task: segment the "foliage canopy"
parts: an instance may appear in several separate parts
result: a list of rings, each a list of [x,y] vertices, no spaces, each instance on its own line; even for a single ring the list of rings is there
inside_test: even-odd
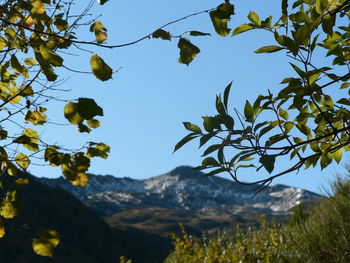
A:
[[[243,111],[235,110],[230,112],[228,100],[232,83],[227,86],[223,94],[216,97],[215,104],[217,115],[203,117],[203,127],[184,121],[184,126],[190,132],[175,147],[175,151],[193,139],[199,139],[199,147],[205,147],[202,164],[197,169],[208,170],[208,176],[224,172],[229,173],[234,180],[243,184],[257,184],[261,187],[268,185],[274,178],[303,168],[307,169],[319,164],[323,170],[333,161],[340,163],[343,153],[350,150],[350,138],[349,61],[350,57],[348,36],[349,32],[350,0],[301,0],[293,1],[281,0],[281,15],[277,20],[272,17],[262,18],[252,10],[248,15],[248,22],[239,26],[229,33],[233,36],[250,31],[259,30],[268,31],[274,44],[256,49],[257,54],[265,53],[284,52],[294,74],[282,77],[281,83],[283,87],[274,95],[269,89],[266,95],[261,94],[252,102],[246,101]],[[263,168],[269,175],[254,182],[246,183],[239,176],[239,170],[253,167],[257,171]],[[291,165],[283,170],[274,169],[277,158],[290,157]],[[340,95],[336,96],[335,89]],[[320,63],[320,57],[324,58]]]
[[[199,169],[210,169],[209,175],[228,171],[234,180],[241,182],[237,176],[239,169],[254,167],[258,170],[263,168],[269,173],[275,172],[275,159],[287,155],[296,162],[285,170],[256,182],[263,186],[269,184],[275,177],[297,170],[320,164],[323,169],[334,160],[340,162],[343,152],[350,149],[349,74],[348,63],[350,59],[348,37],[350,0],[298,0],[289,5],[287,0],[281,0],[282,14],[276,21],[270,16],[262,20],[253,10],[248,15],[248,22],[232,30],[228,24],[234,13],[234,5],[227,0],[215,8],[198,12],[170,22],[139,39],[128,43],[113,45],[107,44],[108,34],[107,28],[98,19],[86,20],[95,1],[88,1],[84,10],[77,15],[72,13],[73,0],[3,0],[0,7],[0,139],[3,143],[0,147],[1,177],[0,236],[4,235],[6,231],[4,222],[15,217],[23,205],[16,197],[16,189],[30,182],[19,170],[25,170],[38,158],[50,165],[61,167],[62,173],[72,184],[81,187],[88,183],[88,172],[91,157],[107,158],[110,151],[109,146],[102,142],[88,142],[79,149],[71,149],[47,142],[40,132],[40,127],[50,122],[46,106],[47,102],[58,98],[51,94],[58,90],[60,68],[66,69],[64,54],[73,47],[86,52],[86,47],[117,48],[132,45],[150,38],[167,40],[178,39],[179,62],[189,65],[201,50],[191,42],[191,37],[210,36],[210,33],[190,30],[176,36],[165,30],[165,27],[196,15],[208,14],[216,33],[223,37],[255,30],[269,31],[276,44],[259,48],[256,53],[286,52],[286,56],[294,61],[290,64],[296,74],[282,79],[284,86],[276,96],[269,91],[267,95],[259,95],[253,103],[247,101],[242,113],[235,109],[235,117],[228,111],[228,100],[231,84],[227,86],[223,94],[217,97],[215,103],[217,115],[203,117],[203,130],[195,124],[184,122],[184,126],[190,133],[175,146],[175,151],[195,138],[200,139],[200,147],[211,142],[204,152],[205,159]],[[82,133],[88,133],[100,126],[99,116],[103,116],[103,109],[91,98],[82,97],[75,100],[67,101],[63,111],[66,119]],[[51,257],[53,249],[59,242],[59,233],[46,228],[33,243],[34,252]],[[90,58],[91,73],[100,81],[109,81],[115,71],[97,54],[89,50],[92,54]],[[85,25],[94,37],[94,41],[85,41],[77,38],[76,31]],[[320,54],[330,57],[321,65],[314,64],[314,57]],[[333,88],[345,93],[338,100],[329,94]],[[13,176],[19,176],[18,180],[6,180]],[[99,0],[100,5],[106,4],[109,0]],[[267,118],[271,119],[272,113],[273,121],[260,121]],[[9,127],[15,125],[15,129]]]

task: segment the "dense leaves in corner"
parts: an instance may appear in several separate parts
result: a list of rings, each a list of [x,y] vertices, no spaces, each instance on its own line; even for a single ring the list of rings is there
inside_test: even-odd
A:
[[[240,169],[250,168],[260,172],[262,168],[267,172],[250,184],[258,184],[262,187],[270,183],[275,177],[319,165],[323,170],[334,161],[338,163],[343,159],[343,153],[350,150],[350,119],[349,84],[350,77],[347,66],[350,60],[348,37],[349,31],[350,5],[348,0],[325,0],[307,1],[299,0],[289,4],[287,0],[281,0],[281,16],[274,20],[272,16],[261,18],[254,10],[248,13],[246,22],[233,29],[232,36],[253,30],[263,30],[271,33],[271,44],[256,49],[255,53],[264,54],[283,52],[286,56],[286,61],[290,66],[292,74],[281,77],[281,87],[277,88],[266,87],[266,94],[259,95],[251,102],[247,100],[242,111],[235,108],[232,113],[228,111],[227,100],[230,90],[226,88],[223,96],[219,95],[215,100],[216,116],[203,116],[203,128],[187,121],[185,127],[189,132],[175,147],[175,151],[194,139],[199,139],[199,147],[204,147],[202,164],[196,168],[208,171],[208,176],[227,171],[236,182],[243,183],[244,179],[238,177]],[[232,5],[227,1],[209,14],[219,35],[225,36],[230,33],[227,23],[234,10]],[[276,161],[289,157],[290,166],[286,167],[275,165]],[[316,54],[326,54],[327,58],[320,64],[315,62]],[[339,89],[340,98],[336,101],[329,92]]]

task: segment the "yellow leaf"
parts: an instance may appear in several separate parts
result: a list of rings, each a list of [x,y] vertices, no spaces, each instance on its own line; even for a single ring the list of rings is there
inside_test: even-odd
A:
[[[7,43],[5,39],[1,37],[0,38],[0,50],[1,50],[8,45],[7,44]]]
[[[104,26],[100,21],[96,21],[91,25],[90,30],[90,32],[94,32],[96,37],[96,41],[99,43],[100,43],[104,42],[107,38],[107,30]]]
[[[59,234],[57,231],[49,229],[42,229],[39,234],[40,234],[39,238],[33,240],[32,245],[33,249],[35,253],[41,256],[53,257],[53,253],[56,246],[59,244],[60,240]]]
[[[24,170],[26,170],[28,167],[30,163],[30,161],[29,157],[21,153],[19,153],[18,155],[17,153],[16,159],[15,157],[16,162],[18,165],[19,166]]]
[[[5,228],[4,221],[2,220],[0,220],[0,238],[2,238],[5,234]]]
[[[38,15],[46,13],[45,12],[46,8],[44,4],[41,0],[30,0],[30,4],[32,5],[31,13],[34,14]]]
[[[12,104],[18,104],[21,100],[21,96],[18,95],[19,91],[17,87],[14,87],[10,89],[10,93],[8,95],[8,99],[10,99],[9,103],[10,102]]]
[[[112,78],[112,69],[105,63],[103,59],[96,54],[92,56],[90,60],[90,65],[93,73],[96,77],[97,78],[103,81],[104,81],[108,80]]]
[[[25,60],[24,58],[24,63],[28,66],[32,66],[37,65],[37,61],[33,58],[26,58]]]
[[[0,211],[0,215],[5,218],[8,219],[10,219],[16,216],[18,211],[17,210],[13,203],[7,200],[4,200],[1,205]]]
[[[88,184],[89,179],[88,175],[84,173],[77,173],[76,179],[72,180],[71,183],[76,186],[82,187],[86,186],[87,182]]]

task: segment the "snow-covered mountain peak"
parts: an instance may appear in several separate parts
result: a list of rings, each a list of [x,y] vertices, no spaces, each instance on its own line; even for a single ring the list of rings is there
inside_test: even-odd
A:
[[[279,212],[286,213],[296,205],[305,200],[322,197],[314,193],[298,188],[282,185],[278,185],[266,188],[253,198],[254,190],[253,186],[248,187],[240,185],[232,181],[216,176],[206,177],[203,173],[188,166],[180,166],[169,172],[161,175],[139,180],[128,178],[118,178],[109,175],[105,176],[95,175],[91,175],[88,185],[84,188],[72,187],[69,182],[61,178],[57,179],[39,179],[44,183],[53,186],[58,186],[70,192],[77,197],[82,200],[95,209],[109,213],[117,212],[127,208],[140,208],[159,207],[176,209],[181,210],[204,210],[211,207],[223,207],[228,206],[235,207],[239,210],[251,208],[267,210],[273,213]]]

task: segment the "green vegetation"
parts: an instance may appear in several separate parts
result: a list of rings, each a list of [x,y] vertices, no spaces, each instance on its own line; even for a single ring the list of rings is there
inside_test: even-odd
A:
[[[183,230],[183,236],[174,236],[174,242],[175,248],[165,261],[165,263],[180,263],[200,262],[217,263],[238,262],[242,263],[247,262],[296,262],[301,263],[305,262],[326,263],[345,263],[350,261],[350,256],[349,252],[350,242],[349,236],[350,232],[350,185],[349,181],[338,178],[336,182],[333,184],[335,193],[332,197],[324,199],[320,204],[309,211],[304,212],[301,205],[296,208],[294,214],[291,218],[289,223],[281,224],[277,224],[273,222],[268,223],[263,217],[259,227],[246,230],[237,229],[233,234],[223,233],[214,237],[204,237],[200,240],[192,237]]]
[[[282,87],[272,92],[266,88],[266,93],[257,96],[256,101],[246,102],[243,110],[230,110],[228,100],[232,83],[227,86],[223,94],[216,97],[215,103],[217,114],[213,116],[203,116],[203,128],[189,122],[182,123],[189,132],[175,147],[175,151],[194,139],[198,139],[200,148],[205,145],[203,152],[204,159],[198,169],[207,170],[208,176],[224,172],[228,173],[238,183],[247,184],[239,174],[242,169],[252,168],[252,173],[259,171],[259,177],[253,184],[268,185],[276,177],[292,172],[320,165],[322,170],[334,161],[341,162],[343,152],[350,150],[350,128],[349,71],[350,53],[348,37],[349,33],[350,0],[299,0],[293,1],[281,0],[281,15],[276,18],[271,17],[261,18],[252,10],[247,17],[248,21],[232,31],[232,36],[243,33],[253,33],[257,30],[270,34],[272,44],[255,50],[256,54],[284,52],[286,63],[289,63],[293,74],[280,76]],[[290,166],[276,169],[275,163],[282,159],[289,160]],[[222,35],[229,35],[226,29]],[[242,86],[236,92],[241,92]]]
[[[258,171],[263,167],[269,174],[275,171],[275,163],[278,158],[288,156],[295,161],[289,168],[257,181],[262,186],[269,184],[276,177],[299,169],[319,165],[324,169],[333,161],[340,162],[344,151],[350,150],[349,69],[350,53],[348,37],[349,33],[350,0],[296,0],[289,6],[287,0],[281,0],[282,15],[274,21],[272,17],[261,19],[258,14],[252,11],[248,14],[248,22],[231,31],[228,24],[234,12],[234,6],[227,0],[216,7],[175,20],[135,41],[118,45],[107,45],[108,31],[101,21],[91,21],[86,16],[95,1],[89,1],[79,15],[71,14],[71,6],[78,1],[22,0],[4,0],[0,6],[0,103],[1,115],[0,139],[2,143],[0,147],[0,189],[0,236],[5,245],[9,239],[8,235],[12,232],[9,221],[18,222],[23,206],[18,189],[30,181],[24,173],[35,159],[41,160],[48,165],[61,167],[62,174],[75,186],[83,187],[89,182],[88,172],[92,157],[108,158],[110,147],[102,142],[87,142],[78,150],[45,141],[41,132],[48,121],[46,101],[55,100],[56,87],[59,83],[59,68],[66,68],[64,55],[78,44],[93,53],[90,58],[91,74],[101,81],[109,81],[113,75],[113,69],[91,48],[98,47],[111,49],[131,45],[147,39],[178,39],[179,63],[189,65],[201,50],[191,42],[190,38],[211,34],[190,30],[176,37],[163,28],[193,16],[208,13],[217,34],[224,37],[254,30],[264,30],[270,33],[275,44],[259,48],[255,53],[285,52],[295,73],[293,76],[281,76],[283,87],[276,96],[269,91],[266,95],[259,95],[253,103],[247,101],[241,115],[236,109],[236,123],[228,108],[228,99],[231,83],[215,101],[217,116],[203,116],[203,130],[195,124],[184,122],[184,126],[190,133],[175,146],[175,151],[196,137],[201,145],[211,142],[204,152],[205,159],[199,169],[210,169],[208,176],[227,171],[235,181],[241,182],[236,175],[240,169],[252,167]],[[348,246],[347,229],[347,189],[341,182],[336,195],[324,203],[306,219],[298,215],[289,226],[268,225],[264,223],[259,230],[245,233],[237,233],[233,240],[220,239],[201,244],[185,235],[176,245],[176,251],[167,260],[176,260],[177,253],[183,255],[185,261],[194,262],[203,258],[206,252],[213,254],[214,260],[237,260],[240,256],[247,260],[292,261],[303,260],[313,252],[327,261],[344,262],[349,261],[349,253],[341,248]],[[80,133],[88,133],[100,126],[99,117],[103,115],[103,109],[91,98],[77,98],[66,103],[62,108],[67,122],[77,127]],[[38,255],[52,257],[54,248],[66,238],[74,239],[69,232],[54,226],[23,236],[32,241],[30,246]],[[85,41],[76,37],[81,25],[90,24],[90,31],[94,36],[94,41]],[[25,204],[30,219],[37,203],[28,204],[29,198]],[[68,213],[67,207],[57,207],[56,211],[60,216]],[[341,94],[337,99],[330,94],[333,89],[339,89]],[[319,64],[313,60],[316,56],[329,57]],[[235,252],[231,254],[222,249],[230,246]],[[98,252],[94,245],[89,246],[91,253]],[[104,5],[109,0],[100,0],[99,4]],[[42,221],[43,225],[51,225],[50,221]],[[313,223],[315,217],[321,226]],[[22,242],[13,247],[20,249]],[[261,118],[272,120],[260,122]],[[14,123],[17,129],[10,129]],[[15,235],[22,235],[15,231]]]
[[[210,13],[210,18],[217,33],[224,36],[230,31],[227,24],[233,14],[233,5],[227,1],[215,8],[186,16],[168,23],[136,41],[118,45],[107,45],[106,41],[108,37],[107,29],[102,22],[90,17],[95,0],[86,1],[82,4],[75,0],[2,0],[0,4],[0,103],[1,117],[0,138],[2,142],[0,148],[0,185],[2,189],[0,197],[0,238],[8,235],[7,222],[17,217],[25,204],[18,198],[17,191],[20,187],[29,183],[28,177],[20,177],[16,181],[6,178],[24,174],[19,171],[26,171],[34,160],[41,160],[44,165],[59,166],[64,177],[76,186],[83,187],[88,183],[89,177],[87,172],[91,164],[91,158],[96,157],[107,159],[111,147],[104,143],[90,141],[73,149],[65,145],[65,141],[52,143],[42,135],[43,127],[49,122],[56,122],[48,116],[51,101],[64,101],[63,112],[68,123],[76,126],[79,133],[89,133],[100,126],[99,116],[103,116],[103,108],[98,105],[93,98],[81,98],[66,100],[59,100],[57,95],[61,81],[60,74],[64,75],[64,69],[69,70],[70,66],[66,65],[65,56],[70,53],[91,53],[90,62],[91,74],[101,81],[107,81],[112,78],[114,71],[96,52],[95,47],[113,49],[131,45],[150,38],[168,40],[178,37],[179,62],[188,66],[200,51],[198,47],[192,44],[189,38],[184,37],[207,36],[211,34],[195,31],[187,31],[176,37],[163,29],[167,26],[196,15]],[[35,253],[42,256],[53,257],[54,250],[64,236],[52,228],[42,228],[38,235],[32,236],[32,247]],[[95,39],[88,41],[77,38],[82,28],[88,26]],[[101,5],[107,4],[108,0],[96,1]],[[68,213],[65,209],[62,213]]]

